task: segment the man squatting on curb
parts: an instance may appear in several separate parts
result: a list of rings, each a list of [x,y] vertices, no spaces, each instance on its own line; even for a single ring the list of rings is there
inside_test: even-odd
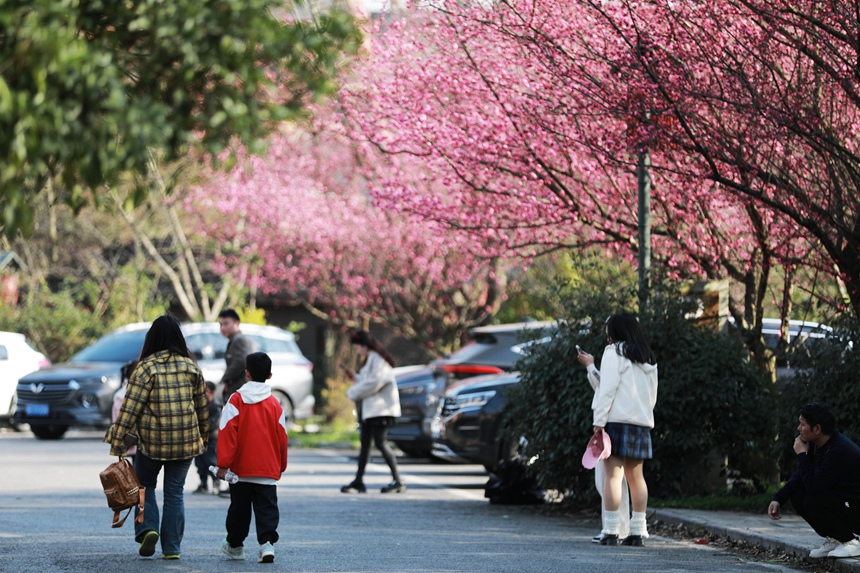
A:
[[[826,541],[822,546],[810,552],[810,558],[839,558],[860,556],[860,541],[856,538],[860,530],[860,447],[836,430],[835,416],[826,404],[814,403],[804,406],[800,411],[798,430],[799,434],[794,443],[794,450],[797,455],[798,469],[785,485],[776,493],[768,508],[768,515],[775,520],[780,519],[781,506],[789,499],[795,511]]]

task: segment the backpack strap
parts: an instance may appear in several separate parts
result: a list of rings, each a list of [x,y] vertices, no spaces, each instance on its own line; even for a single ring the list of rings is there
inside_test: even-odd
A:
[[[135,524],[143,524],[144,512],[145,488],[140,486],[139,491],[139,501],[138,506],[139,512],[135,519]],[[133,508],[129,508],[124,517],[120,521],[120,511],[115,511],[111,527],[114,528],[121,528],[129,515]]]

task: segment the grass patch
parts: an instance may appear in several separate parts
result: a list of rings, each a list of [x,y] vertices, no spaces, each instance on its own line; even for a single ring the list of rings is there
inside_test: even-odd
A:
[[[355,449],[360,448],[359,434],[353,423],[347,426],[343,424],[325,424],[321,417],[304,420],[300,428],[291,430],[289,434],[290,447],[303,448],[322,448]]]

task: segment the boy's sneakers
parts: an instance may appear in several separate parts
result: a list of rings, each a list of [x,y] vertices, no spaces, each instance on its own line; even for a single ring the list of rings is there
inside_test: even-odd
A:
[[[259,556],[258,563],[271,563],[275,560],[275,555],[273,546],[270,542],[266,542],[260,546]]]
[[[245,558],[244,547],[235,547],[230,546],[229,542],[225,539],[222,545],[222,552],[226,555],[235,560],[244,560]]]
[[[835,558],[857,557],[860,556],[860,541],[856,538],[841,544],[833,550],[829,552],[828,557]]]
[[[811,551],[809,555],[810,558],[819,559],[824,558],[828,556],[830,552],[834,550],[841,545],[841,542],[831,537],[827,537],[822,545],[818,548]]]
[[[154,555],[159,536],[157,532],[153,530],[145,532],[139,546],[139,555],[143,557],[149,557]]]

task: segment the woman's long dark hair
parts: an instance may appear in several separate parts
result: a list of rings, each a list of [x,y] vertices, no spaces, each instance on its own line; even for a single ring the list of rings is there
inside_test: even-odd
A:
[[[611,343],[618,343],[619,352],[634,363],[657,365],[657,360],[646,339],[643,331],[636,317],[629,313],[620,313],[609,317],[606,322],[607,334]]]
[[[366,347],[376,352],[385,359],[391,367],[396,367],[396,362],[392,355],[385,349],[383,345],[368,332],[360,329],[352,334],[350,340],[352,344],[354,344]]]
[[[140,361],[151,355],[163,350],[167,350],[172,354],[177,354],[195,360],[192,354],[189,350],[181,330],[180,323],[175,317],[168,315],[164,315],[154,320],[146,336],[140,356]]]

